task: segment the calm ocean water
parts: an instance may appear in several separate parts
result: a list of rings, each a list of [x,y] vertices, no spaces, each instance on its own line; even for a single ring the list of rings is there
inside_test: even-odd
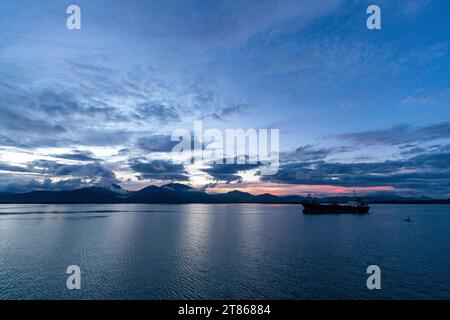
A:
[[[304,216],[300,206],[284,205],[175,205],[115,204],[111,205],[0,205],[0,299],[226,299],[230,298],[287,299],[427,299],[450,298],[450,205],[372,205],[370,216],[338,215]],[[369,291],[366,286],[366,267],[372,264],[380,265],[382,274],[382,289]],[[82,274],[82,290],[66,290],[66,267],[79,264]],[[408,215],[413,220],[410,224],[403,221]]]

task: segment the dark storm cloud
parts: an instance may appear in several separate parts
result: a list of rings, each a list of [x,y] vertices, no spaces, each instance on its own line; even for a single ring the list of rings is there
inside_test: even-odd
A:
[[[130,161],[130,166],[135,172],[139,173],[139,178],[142,179],[169,180],[183,180],[181,181],[189,180],[187,173],[183,165],[174,163],[172,161],[160,160],[147,161],[139,159],[134,159]]]
[[[7,192],[11,192],[18,193],[27,192],[31,190],[36,191],[36,190],[45,191],[52,191],[59,190],[57,191],[66,190],[72,190],[84,187],[89,187],[90,185],[84,183],[80,178],[70,179],[54,182],[49,178],[42,180],[32,180],[21,182],[13,181],[5,185],[0,191]]]
[[[416,155],[428,153],[445,153],[450,152],[450,144],[444,145],[437,144],[429,146],[421,146],[413,144],[407,144],[405,145],[400,145],[399,148],[401,151],[398,155],[405,157],[410,157]]]
[[[439,123],[420,127],[415,127],[408,125],[399,125],[389,128],[381,130],[375,130],[363,132],[338,135],[337,137],[346,140],[363,145],[397,145],[418,142],[432,141],[438,139],[446,139],[450,138],[450,122]]]
[[[399,189],[405,189],[424,194],[434,194],[447,195],[450,191],[450,153],[444,152],[442,153],[431,153],[418,155],[407,159],[365,163],[332,163],[323,161],[303,162],[305,161],[291,162],[282,164],[278,173],[273,176],[263,176],[261,180],[265,181],[295,184],[320,185],[328,185],[350,187],[356,187],[389,186]]]
[[[28,162],[28,167],[36,173],[47,174],[49,174],[54,175],[57,169],[65,165],[60,163],[56,161],[46,160],[41,160],[43,159],[39,160],[36,160],[29,163]]]
[[[61,177],[70,176],[77,177],[81,179],[88,179],[96,181],[100,183],[101,182],[117,183],[117,180],[115,176],[114,172],[99,163],[93,163],[77,165],[72,165],[62,164],[54,161],[44,160],[37,160],[29,163],[29,168],[34,172],[50,176],[51,177]]]
[[[1,175],[0,178],[1,191],[14,192],[25,192],[33,190],[71,190],[86,187],[99,186],[108,188],[119,183],[113,171],[98,163],[93,163],[81,165],[68,165],[59,163],[55,161],[43,160],[37,160],[28,164],[28,168],[14,167],[4,167],[14,172],[9,175]],[[16,174],[19,173],[25,173],[34,174],[27,177]],[[59,180],[53,180],[50,178],[62,178]],[[39,174],[39,178],[32,178]]]
[[[0,163],[0,171],[18,172],[28,172],[30,171],[29,168],[17,166],[10,165],[2,163]]]
[[[223,164],[213,164],[210,168],[202,169],[202,171],[208,174],[213,177],[217,181],[224,181],[228,183],[233,182],[241,182],[242,178],[239,174],[240,171],[246,171],[255,169],[261,166],[261,164],[252,164],[248,163],[240,164],[235,163],[231,164],[225,164],[225,158]]]
[[[97,161],[100,159],[95,158],[91,152],[87,151],[84,151],[76,150],[71,153],[65,154],[50,155],[55,158],[71,160],[82,161]]]
[[[135,147],[148,152],[171,152],[176,145],[183,141],[180,137],[175,137],[176,139],[175,141],[171,141],[172,138],[171,135],[156,134],[147,135],[139,138],[135,142]],[[204,149],[207,145],[207,143],[200,142],[195,135],[191,132],[191,147],[193,148],[195,143],[202,145]],[[122,152],[129,153],[130,150],[121,150]]]
[[[114,172],[97,163],[93,163],[85,165],[63,165],[57,168],[53,175],[60,176],[76,176],[82,178],[91,178],[96,179],[107,180],[113,182],[117,182]]]

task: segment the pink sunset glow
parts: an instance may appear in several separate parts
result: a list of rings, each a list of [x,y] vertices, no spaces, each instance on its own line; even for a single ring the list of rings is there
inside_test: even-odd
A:
[[[360,192],[389,191],[394,191],[394,188],[390,186],[354,187],[347,187],[327,185],[303,185],[281,184],[272,183],[260,184],[246,184],[232,185],[222,184],[212,188],[208,188],[208,192],[219,193],[229,192],[234,190],[238,190],[242,192],[247,192],[255,195],[269,193],[275,195],[288,195],[301,194],[305,195],[310,193],[313,194],[351,194],[353,191]]]

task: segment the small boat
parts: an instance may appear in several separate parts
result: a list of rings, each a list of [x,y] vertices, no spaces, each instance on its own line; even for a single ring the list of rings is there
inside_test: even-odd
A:
[[[305,202],[301,203],[304,209],[303,212],[305,214],[368,214],[370,207],[366,204],[359,198],[357,198],[353,201],[343,204],[335,203],[319,203],[312,201]]]
[[[408,215],[407,219],[404,219],[405,222],[412,222],[412,221]]]

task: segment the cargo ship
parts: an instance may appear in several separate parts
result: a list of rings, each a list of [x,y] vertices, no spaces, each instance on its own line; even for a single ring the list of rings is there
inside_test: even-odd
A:
[[[368,214],[370,207],[366,204],[359,198],[348,202],[344,204],[336,203],[320,203],[312,201],[304,202],[301,203],[304,209],[303,212],[305,214]]]

